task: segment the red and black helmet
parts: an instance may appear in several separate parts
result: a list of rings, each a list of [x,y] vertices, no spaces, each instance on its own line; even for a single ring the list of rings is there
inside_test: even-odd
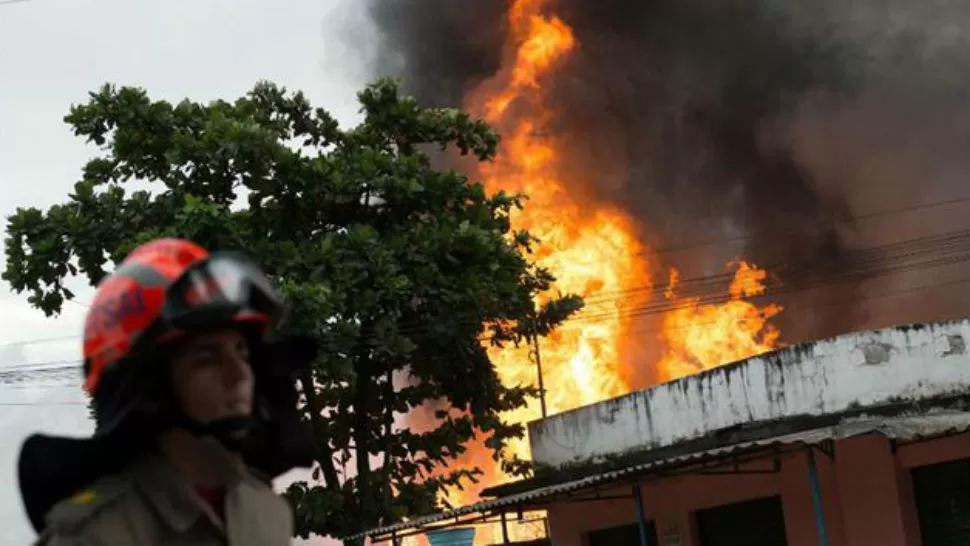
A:
[[[137,367],[160,345],[171,343],[186,334],[229,325],[247,325],[266,332],[276,323],[284,307],[281,298],[261,271],[245,257],[234,253],[210,253],[195,243],[181,239],[165,238],[143,244],[132,251],[114,272],[100,283],[84,324],[84,390],[97,396],[103,377],[128,367]]]

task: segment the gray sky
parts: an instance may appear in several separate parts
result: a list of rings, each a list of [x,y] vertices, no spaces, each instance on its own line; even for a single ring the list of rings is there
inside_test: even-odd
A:
[[[368,80],[360,54],[349,42],[369,42],[373,32],[363,13],[363,2],[349,0],[32,0],[23,3],[0,5],[0,212],[5,218],[19,206],[45,207],[64,200],[93,149],[74,137],[62,120],[70,104],[84,101],[88,92],[107,82],[145,87],[154,97],[176,100],[186,97],[201,100],[238,97],[258,80],[267,79],[305,92],[314,103],[330,110],[345,124],[354,123],[357,109],[354,93]],[[91,431],[77,383],[63,377],[46,380],[43,384],[0,383],[0,544],[28,544],[33,535],[20,506],[14,467],[20,441],[33,430],[81,435]],[[84,305],[68,304],[59,318],[47,319],[4,285],[0,293],[0,369],[31,363],[59,362],[78,358]],[[91,301],[91,289],[77,290],[80,302]],[[66,339],[28,344],[19,342],[50,338]]]

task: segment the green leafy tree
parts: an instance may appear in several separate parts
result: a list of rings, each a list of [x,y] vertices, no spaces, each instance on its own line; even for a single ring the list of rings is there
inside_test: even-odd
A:
[[[522,427],[503,422],[499,413],[522,406],[536,392],[531,385],[502,386],[487,353],[488,346],[523,342],[529,335],[544,335],[582,306],[578,296],[558,296],[539,309],[533,303],[537,294],[550,292],[553,277],[529,260],[533,237],[510,226],[510,213],[522,204],[523,196],[487,192],[458,171],[433,169],[429,156],[436,146],[487,161],[495,154],[498,138],[485,123],[452,109],[424,109],[412,98],[400,95],[395,81],[382,80],[359,93],[364,122],[344,131],[325,110],[312,108],[304,96],[263,82],[239,100],[208,103],[154,101],[141,89],[104,86],[65,118],[77,134],[98,146],[101,154],[88,162],[68,201],[45,210],[20,209],[8,219],[5,280],[48,315],[57,314],[65,300],[73,298],[64,280],[82,273],[94,286],[137,244],[161,236],[183,236],[213,249],[238,248],[257,258],[281,289],[292,308],[285,330],[315,336],[323,350],[311,376],[299,378],[306,395],[306,418],[314,432],[318,454],[312,482],[295,484],[286,492],[295,507],[298,534],[345,535],[440,509],[439,491],[475,479],[478,468],[445,469],[477,433],[512,472],[528,472],[526,463],[504,456],[503,445],[523,433]],[[436,412],[437,424],[423,433],[400,428],[398,416],[431,402],[451,410]]]

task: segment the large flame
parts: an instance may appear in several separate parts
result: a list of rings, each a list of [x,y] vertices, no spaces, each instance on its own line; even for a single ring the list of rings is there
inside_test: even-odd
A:
[[[519,0],[513,3],[509,13],[511,63],[500,73],[471,94],[468,109],[483,115],[504,137],[499,157],[480,171],[488,190],[522,191],[530,197],[525,209],[512,216],[517,229],[526,229],[540,240],[535,260],[556,275],[558,290],[593,298],[625,293],[650,281],[641,245],[634,235],[632,221],[617,209],[579,201],[574,190],[584,181],[576,179],[577,173],[562,173],[555,135],[548,128],[556,113],[548,111],[543,104],[543,81],[578,44],[571,30],[561,19],[540,13],[544,0]],[[557,413],[629,392],[629,386],[620,370],[621,344],[629,325],[620,319],[619,305],[607,303],[589,311],[597,320],[576,319],[582,328],[564,328],[539,343],[538,352],[532,346],[491,352],[502,382],[508,385],[537,384],[539,357],[546,392],[545,401],[548,413]],[[523,423],[541,417],[540,404],[536,400],[528,406],[503,417],[511,421]],[[509,449],[522,458],[530,456],[526,441],[514,442]]]
[[[516,229],[526,229],[542,241],[534,258],[555,274],[559,291],[583,295],[591,304],[582,314],[534,347],[522,347],[491,351],[500,378],[506,385],[537,384],[536,352],[541,359],[547,410],[551,414],[586,405],[629,392],[632,365],[622,349],[633,334],[634,311],[649,301],[651,284],[646,250],[635,234],[634,221],[616,207],[583,199],[577,190],[590,180],[582,180],[583,173],[567,172],[559,163],[558,141],[550,126],[556,115],[544,105],[544,88],[558,67],[579,44],[570,27],[559,18],[543,11],[547,0],[513,0],[508,15],[510,39],[503,69],[469,95],[466,107],[492,124],[503,136],[499,157],[479,172],[488,190],[522,191],[530,197],[525,209],[512,217]],[[731,299],[722,305],[701,305],[699,300],[676,300],[675,310],[666,315],[660,341],[667,349],[659,364],[658,377],[669,380],[774,348],[779,335],[766,323],[781,307],[761,309],[742,299],[763,292],[764,271],[742,262],[729,291]],[[476,501],[480,487],[509,479],[481,446],[474,446],[454,464],[460,466],[478,465],[487,472],[478,488],[452,492],[447,501],[458,505]],[[542,417],[538,400],[503,418],[522,423]],[[479,526],[475,544],[501,543],[501,529],[496,526]],[[511,540],[541,537],[543,526],[510,525]],[[527,441],[513,443],[509,449],[520,457],[529,458]],[[664,295],[675,300],[673,286]]]
[[[697,373],[706,369],[772,350],[778,346],[780,332],[769,320],[781,312],[783,307],[774,303],[760,308],[742,298],[762,295],[765,291],[764,281],[768,273],[748,263],[741,261],[736,264],[737,270],[729,289],[729,300],[721,304],[700,304],[700,298],[692,298],[678,301],[674,309],[664,315],[663,330],[666,352],[657,366],[661,381],[669,381]],[[671,282],[665,295],[669,299],[673,299],[676,291],[676,282]],[[671,274],[672,281],[676,280],[676,274]]]

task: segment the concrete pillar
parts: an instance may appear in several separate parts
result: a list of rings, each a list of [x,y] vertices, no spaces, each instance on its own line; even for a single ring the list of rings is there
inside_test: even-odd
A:
[[[568,508],[568,505],[553,505],[547,514],[550,532],[551,543],[557,546],[586,546],[583,539],[584,535],[576,527],[571,520]]]
[[[885,437],[873,434],[842,440],[836,444],[835,464],[838,481],[838,489],[844,524],[845,546],[913,546],[907,543],[907,533],[903,523],[905,518],[900,501],[901,495],[895,458],[891,452],[889,442]]]
[[[820,546],[819,538],[812,497],[807,458],[805,454],[799,453],[787,456],[783,459],[779,480],[779,487],[782,498],[788,546]],[[815,458],[821,489],[821,494],[829,546],[845,546],[845,540],[839,494],[835,473],[835,465],[828,456],[816,451]]]
[[[900,507],[903,515],[902,522],[908,546],[923,546],[922,538],[920,532],[918,515],[914,492],[912,477],[910,473],[910,469],[902,466],[897,456],[896,461],[896,474],[898,485]]]

